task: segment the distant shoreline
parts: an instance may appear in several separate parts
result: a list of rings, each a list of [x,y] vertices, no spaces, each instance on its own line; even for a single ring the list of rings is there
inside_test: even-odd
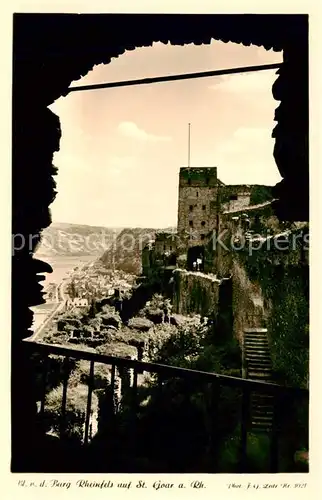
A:
[[[43,284],[45,293],[50,283],[55,283],[58,287],[72,270],[76,267],[95,261],[99,257],[91,255],[83,256],[44,256],[40,254],[36,254],[33,256],[49,263],[53,268],[53,272],[50,274],[46,274],[46,278]],[[34,331],[40,327],[41,325],[52,312],[53,308],[48,305],[57,303],[48,301],[44,304],[37,305],[31,308],[34,314],[32,329]]]
[[[50,255],[50,256],[36,253],[34,257],[50,264],[53,268],[53,272],[46,274],[46,279],[44,283],[44,288],[46,288],[50,282],[52,282],[59,285],[61,282],[73,268],[92,262],[98,259],[101,256],[95,255]]]

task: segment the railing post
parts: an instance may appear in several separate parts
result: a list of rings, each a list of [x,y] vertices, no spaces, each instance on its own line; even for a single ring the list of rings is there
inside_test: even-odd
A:
[[[116,367],[114,363],[111,368],[111,373],[110,394],[110,398],[112,412],[113,416],[115,412],[115,387],[116,371]]]
[[[137,368],[134,368],[133,371],[133,375],[132,394],[132,406],[135,414],[137,413],[138,407],[138,392],[137,394],[138,388],[138,372]]]
[[[243,332],[242,339],[241,351],[242,363],[242,377],[243,379],[247,379],[248,377],[248,371],[247,362],[245,354],[245,332]]]
[[[61,439],[65,439],[66,437],[66,411],[67,395],[67,391],[69,375],[69,358],[65,357],[63,363],[63,382],[62,403],[61,419],[60,426],[60,435]]]
[[[137,394],[138,386],[138,373],[137,368],[134,368],[133,373],[133,382],[131,390],[130,412],[131,430],[130,439],[131,443],[131,451],[134,456],[136,454],[137,442],[137,432],[138,410],[138,392]]]
[[[216,381],[211,384],[210,405],[210,424],[211,428],[210,443],[210,455],[211,465],[210,464],[211,472],[221,472],[218,469],[218,443],[219,427],[218,429],[219,422],[218,413],[220,394],[220,386],[219,381]]]
[[[158,374],[157,377],[157,391],[158,397],[159,397],[161,401],[163,397],[163,386],[164,378],[162,374]]]
[[[43,360],[43,364],[42,385],[42,389],[40,406],[40,410],[39,414],[41,421],[42,426],[43,424],[43,420],[45,407],[46,393],[47,383],[47,379],[49,363],[49,356],[47,355],[46,354]]]
[[[157,376],[156,398],[157,406],[160,415],[163,410],[164,406],[164,385],[163,385],[165,381],[164,376],[162,373],[158,373]]]
[[[88,391],[87,406],[86,411],[85,428],[84,439],[84,443],[85,447],[88,443],[89,431],[89,429],[91,410],[92,394],[94,382],[94,366],[95,362],[91,360],[90,365],[90,369],[88,385]]]
[[[250,417],[250,389],[248,385],[244,384],[242,396],[242,404],[241,433],[240,456],[240,471],[246,474],[248,465],[247,454],[247,441],[249,425]]]
[[[279,392],[274,393],[274,407],[272,427],[270,445],[270,473],[277,473],[279,468],[279,462],[278,458],[279,452],[279,433],[281,401],[281,396]]]

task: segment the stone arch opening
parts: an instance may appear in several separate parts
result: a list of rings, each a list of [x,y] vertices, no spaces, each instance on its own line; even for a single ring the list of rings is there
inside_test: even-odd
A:
[[[192,15],[104,15],[14,14],[13,67],[12,196],[12,235],[22,235],[27,242],[29,235],[35,235],[30,248],[25,245],[12,253],[12,381],[11,385],[12,403],[12,429],[13,470],[17,471],[23,462],[26,466],[29,456],[25,457],[21,450],[32,450],[37,432],[32,397],[32,375],[20,341],[29,336],[33,317],[29,307],[40,303],[41,298],[32,257],[43,229],[51,223],[49,208],[55,195],[54,167],[52,163],[53,153],[57,150],[61,133],[59,119],[46,108],[62,95],[66,95],[71,82],[78,79],[97,64],[109,62],[112,58],[136,47],[148,46],[158,41],[181,45],[208,43],[211,39],[241,43],[246,46],[252,44],[283,51],[283,64],[273,88],[273,97],[280,102],[275,114],[276,126],[273,132],[275,140],[274,158],[283,179],[276,187],[276,212],[282,220],[308,220],[308,15],[199,15],[197,19]],[[21,406],[24,411],[21,419]]]
[[[189,270],[202,272],[204,269],[204,265],[205,251],[204,246],[198,245],[197,245],[189,248],[188,247],[187,258],[187,269]]]

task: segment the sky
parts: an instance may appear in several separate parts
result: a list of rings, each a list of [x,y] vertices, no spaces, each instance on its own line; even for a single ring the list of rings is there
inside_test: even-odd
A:
[[[279,103],[272,98],[271,87],[277,76],[275,69],[260,72],[127,87],[76,92],[58,100],[49,108],[60,117],[62,132],[60,151],[54,155],[54,164],[59,169],[56,178],[58,194],[51,207],[53,221],[112,227],[167,227],[177,225],[178,177],[180,167],[187,166],[188,152],[188,123],[191,123],[191,167],[206,167],[217,166],[218,178],[228,184],[261,184],[274,185],[281,179],[273,157],[274,140],[270,137],[274,126],[274,111]],[[278,63],[282,61],[282,54],[253,46],[247,47],[237,44],[214,41],[209,45],[174,46],[157,43],[150,47],[128,51],[107,65],[98,65],[82,79],[73,82],[72,86],[192,72],[205,71],[250,65]]]

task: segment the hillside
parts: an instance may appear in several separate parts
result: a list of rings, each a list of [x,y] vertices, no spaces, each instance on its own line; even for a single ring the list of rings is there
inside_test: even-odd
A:
[[[138,274],[141,272],[141,255],[142,249],[148,242],[150,240],[154,239],[156,232],[161,231],[161,229],[145,228],[125,228],[117,236],[115,240],[115,244],[110,248],[105,251],[101,258],[101,260],[106,267],[111,268],[115,267],[115,269],[122,270],[129,273]],[[173,230],[172,228],[167,228],[162,231],[168,231]]]
[[[37,255],[41,257],[60,256],[76,256],[95,255],[100,256],[106,249],[110,247],[121,230],[120,228],[110,228],[98,226],[83,225],[68,223],[58,223],[54,222],[42,232],[42,240],[37,250]]]

